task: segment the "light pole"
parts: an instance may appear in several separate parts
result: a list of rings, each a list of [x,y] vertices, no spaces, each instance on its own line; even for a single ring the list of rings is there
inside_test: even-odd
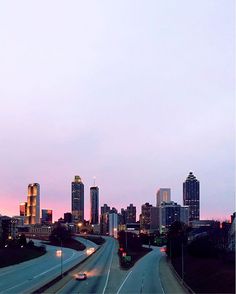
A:
[[[61,249],[56,251],[56,256],[60,257],[60,261],[61,275],[61,280],[63,276],[63,271],[62,264],[63,266],[62,257],[62,253],[63,255],[62,248],[62,239],[61,241]]]
[[[182,242],[182,284],[184,280],[184,254],[183,241]]]
[[[79,224],[78,222],[78,227],[79,233],[80,235],[81,228],[83,224],[80,222]]]

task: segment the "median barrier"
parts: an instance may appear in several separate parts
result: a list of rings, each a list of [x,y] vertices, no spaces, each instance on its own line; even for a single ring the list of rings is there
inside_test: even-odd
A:
[[[49,288],[58,282],[63,279],[63,277],[67,276],[68,274],[69,273],[74,270],[80,265],[82,264],[87,260],[100,249],[103,245],[103,243],[100,247],[99,245],[96,250],[84,259],[69,269],[64,272],[61,278],[61,274],[54,278],[49,282],[37,289],[30,293],[35,294],[39,294],[44,292]]]

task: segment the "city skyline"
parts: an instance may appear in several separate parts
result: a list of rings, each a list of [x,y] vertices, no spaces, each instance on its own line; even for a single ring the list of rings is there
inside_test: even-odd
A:
[[[111,207],[115,207],[119,212],[123,209],[130,204],[134,204],[134,206],[137,206],[137,220],[141,212],[141,206],[148,202],[154,207],[157,207],[157,197],[158,193],[169,193],[169,198],[168,196],[169,201],[173,201],[179,203],[177,204],[185,206],[183,196],[184,198],[184,187],[182,191],[181,199],[177,200],[171,196],[172,192],[172,189],[168,187],[169,188],[158,187],[155,194],[150,198],[145,198],[139,207],[132,199],[130,203],[123,202],[120,206],[117,206],[108,199],[101,203],[98,210],[100,216],[100,209],[104,204],[108,204]],[[69,184],[73,186],[77,182],[83,185],[83,191],[84,219],[89,221],[91,217],[91,188],[96,188],[100,190],[99,186],[94,187],[93,183],[88,187],[85,186],[80,176],[74,176],[74,182]],[[61,209],[62,213],[58,212],[59,211],[54,210],[54,207],[49,207],[54,211],[53,215],[53,221],[57,221],[59,218],[63,217],[64,213],[71,212],[72,214],[73,198],[73,187],[70,191],[71,193],[69,201],[69,209],[65,210]],[[230,220],[230,215],[234,212],[232,210],[231,214],[223,216],[213,216],[209,217],[206,212],[206,217],[202,215],[201,208],[201,199],[200,202],[200,219],[211,219],[223,221]],[[27,205],[27,202],[20,201],[18,204],[18,211],[12,214],[8,214],[8,216],[13,216],[20,215],[19,210],[21,204],[26,203]],[[185,183],[193,173],[190,171],[186,177],[184,182],[183,180],[182,187],[183,187]],[[85,195],[84,191],[88,190],[89,195]],[[47,204],[47,201],[43,201],[43,203]],[[40,198],[40,202],[41,202],[43,198]],[[28,187],[32,185],[33,184],[29,184]],[[42,188],[40,185],[40,191]],[[41,204],[40,206],[40,212],[41,210]],[[1,214],[0,210],[0,215],[5,215]],[[94,182],[94,176],[93,179]],[[194,175],[193,176],[195,179]]]
[[[206,219],[228,219],[235,207],[235,30],[234,1],[198,1],[194,3],[186,0],[166,2],[152,0],[147,4],[142,1],[111,3],[107,1],[91,4],[72,0],[70,4],[54,1],[47,3],[14,3],[14,10],[9,2],[2,3],[0,14],[1,21],[0,34],[3,45],[0,49],[1,108],[0,113],[0,202],[2,215],[19,215],[19,202],[26,200],[28,183],[40,183],[40,206],[52,209],[56,220],[71,209],[71,181],[76,173],[82,177],[85,189],[85,218],[89,220],[89,187],[93,185],[93,175],[97,177],[101,205],[106,203],[119,209],[133,203],[139,212],[141,205],[148,202],[155,206],[157,188],[166,187],[171,188],[171,199],[183,205],[183,183],[191,170],[200,182],[200,217]]]

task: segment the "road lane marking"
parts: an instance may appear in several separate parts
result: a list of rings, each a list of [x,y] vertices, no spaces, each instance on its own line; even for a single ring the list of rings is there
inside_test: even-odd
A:
[[[117,292],[117,294],[119,294],[120,291],[126,281],[132,272],[131,270],[127,275],[120,287]]]
[[[25,270],[26,268],[34,266],[35,260],[36,259],[32,259],[30,260],[24,261],[18,264],[15,264],[8,266],[10,268],[1,268],[0,271],[0,277],[5,275],[14,273],[17,270]],[[52,256],[51,252],[48,251],[49,252],[45,252],[47,253],[37,258],[40,258],[42,262],[44,258],[45,259]]]
[[[27,281],[22,282],[24,283],[18,284],[10,288],[8,288],[0,292],[0,293],[4,293],[15,288],[27,283],[29,282]]]
[[[113,259],[114,251],[113,253],[115,243],[114,241],[112,248],[112,255],[110,264],[107,277],[106,281],[105,286],[102,293],[103,294],[105,293],[105,290],[107,286],[110,273],[110,271]]]
[[[58,264],[57,265],[53,267],[48,270],[41,273],[33,277],[33,278],[37,278],[51,271],[56,268],[61,266],[62,265]],[[63,261],[63,265],[67,263],[72,259],[75,254],[74,251],[72,255],[70,258],[69,258]],[[78,255],[80,256],[83,254]]]

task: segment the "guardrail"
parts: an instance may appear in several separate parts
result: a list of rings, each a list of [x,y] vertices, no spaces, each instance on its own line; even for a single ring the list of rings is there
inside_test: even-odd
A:
[[[169,259],[167,257],[167,259],[169,266],[179,282],[188,292],[192,294],[196,294],[182,279],[177,272]]]

